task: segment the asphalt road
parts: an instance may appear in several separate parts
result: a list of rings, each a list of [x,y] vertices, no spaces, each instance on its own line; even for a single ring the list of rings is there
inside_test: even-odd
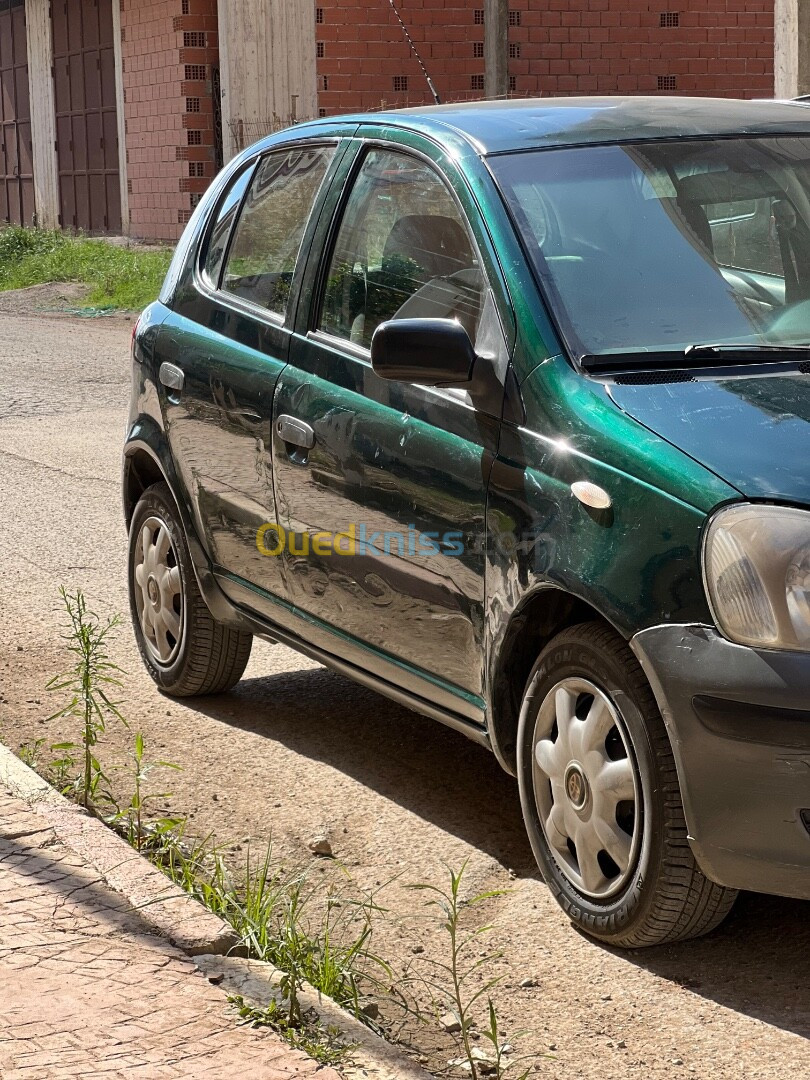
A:
[[[551,1077],[654,1078],[683,1074],[732,1080],[810,1075],[810,904],[770,897],[743,895],[725,927],[701,941],[626,955],[602,948],[574,933],[536,875],[521,824],[516,787],[486,751],[283,648],[257,642],[244,681],[228,696],[178,704],[160,696],[142,669],[126,622],[114,642],[114,657],[127,670],[121,694],[132,729],[144,732],[147,756],[177,762],[183,772],[152,776],[154,790],[172,789],[171,809],[189,816],[189,829],[243,846],[273,838],[274,852],[289,864],[312,861],[307,841],[324,830],[358,890],[390,882],[378,897],[389,913],[379,921],[375,948],[392,963],[396,981],[425,969],[425,959],[441,958],[445,940],[409,883],[444,883],[446,868],[468,861],[467,889],[508,889],[481,916],[493,924],[487,943],[504,955],[492,968],[503,980],[493,993],[507,1031],[526,1030],[516,1043],[535,1057],[538,1072]],[[59,703],[43,687],[68,661],[58,587],[82,588],[100,613],[126,612],[125,537],[120,506],[119,461],[129,393],[129,326],[122,320],[90,320],[3,313],[0,308],[0,736],[10,746],[77,736],[66,721],[46,721]],[[98,750],[119,792],[128,798],[132,733],[113,725]],[[404,1031],[437,1069],[453,1056],[452,1043],[431,1024],[404,1024]],[[329,878],[327,864],[319,860],[313,874]],[[426,1005],[425,991],[409,984],[410,991]]]

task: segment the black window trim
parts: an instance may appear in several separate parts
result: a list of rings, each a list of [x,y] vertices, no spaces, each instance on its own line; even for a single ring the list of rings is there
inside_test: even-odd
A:
[[[455,204],[468,233],[478,265],[488,289],[493,289],[479,245],[467,214],[446,174],[433,158],[419,150],[395,141],[382,138],[364,138],[359,134],[356,138],[361,144],[344,183],[320,252],[317,274],[312,291],[310,307],[305,325],[305,335],[307,339],[347,353],[350,358],[361,361],[370,368],[370,349],[332,334],[320,328],[319,323],[323,311],[326,283],[339,232],[359,174],[368,155],[373,149],[381,149],[414,158],[433,170],[444,185]],[[504,341],[508,340],[501,322]]]
[[[217,281],[213,283],[205,269],[205,264],[211,239],[219,213],[230,192],[245,174],[254,172],[263,155],[257,154],[243,163],[243,167],[236,170],[218,196],[202,231],[201,229],[194,263],[195,281],[199,278],[209,295],[217,292],[229,251],[235,224],[239,219],[244,201],[253,179],[251,175],[237,207],[237,211],[226,239],[225,250]]]
[[[216,202],[201,233],[194,260],[194,283],[199,292],[209,299],[240,314],[250,315],[277,329],[292,328],[297,301],[288,304],[283,315],[222,289],[222,283],[236,229],[241,217],[245,201],[250,191],[253,180],[252,174],[241,199],[238,209],[229,233],[217,283],[213,288],[203,268],[203,263],[219,209],[227,195],[247,170],[254,174],[261,161],[273,154],[307,148],[332,147],[334,152],[328,164],[315,201],[310,209],[293,271],[293,281],[300,277],[299,272],[308,255],[303,249],[303,240],[313,219],[313,213],[320,204],[330,185],[330,173],[338,157],[337,151],[342,140],[340,136],[303,138],[269,147],[248,160],[229,180]]]

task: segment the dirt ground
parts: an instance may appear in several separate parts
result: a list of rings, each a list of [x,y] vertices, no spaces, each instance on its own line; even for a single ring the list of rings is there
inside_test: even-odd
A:
[[[274,850],[290,864],[312,861],[307,842],[324,831],[359,891],[390,881],[379,898],[389,912],[377,925],[375,945],[400,979],[444,954],[446,941],[409,883],[445,883],[447,865],[458,868],[468,859],[466,889],[506,889],[483,913],[493,927],[486,943],[504,954],[491,972],[504,978],[493,994],[505,1029],[535,1061],[538,1074],[550,1077],[653,1078],[684,1074],[729,1080],[810,1076],[810,904],[773,897],[743,894],[725,926],[700,942],[633,953],[610,951],[574,933],[537,875],[522,828],[516,786],[485,750],[280,646],[257,642],[243,683],[226,696],[181,703],[162,698],[142,668],[126,622],[115,640],[114,657],[127,670],[121,697],[133,730],[143,731],[148,756],[178,763],[183,771],[154,781],[158,790],[170,784],[173,811],[189,815],[190,829],[241,845],[273,839]],[[11,746],[74,735],[63,722],[45,722],[57,705],[43,687],[67,662],[57,587],[82,588],[100,613],[126,612],[125,535],[120,507],[119,472],[129,387],[129,323],[124,319],[80,319],[31,313],[30,299],[0,299],[0,737]],[[409,1025],[404,1034],[438,1073],[455,1054],[452,1041],[433,1024]],[[107,768],[126,764],[133,736],[113,726],[99,751]],[[127,772],[114,773],[119,791],[127,794]],[[328,863],[320,859],[314,872],[329,878]]]

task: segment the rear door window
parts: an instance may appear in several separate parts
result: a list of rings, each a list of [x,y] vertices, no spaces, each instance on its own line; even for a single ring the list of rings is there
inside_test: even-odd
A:
[[[293,275],[301,243],[312,208],[334,152],[334,145],[274,151],[261,160],[244,201],[228,252],[221,285],[222,290],[280,316],[285,314]]]

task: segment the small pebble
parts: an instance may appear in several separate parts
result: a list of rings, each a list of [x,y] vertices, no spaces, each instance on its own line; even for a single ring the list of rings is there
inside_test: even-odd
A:
[[[536,979],[530,977],[522,980],[518,985],[522,988],[527,988],[536,987],[537,983]]]
[[[439,1025],[448,1033],[455,1033],[461,1031],[461,1025],[457,1017],[452,1012],[448,1012],[439,1018]]]
[[[311,852],[316,855],[328,857],[332,857],[333,853],[332,847],[329,841],[324,835],[312,837],[308,845]]]

